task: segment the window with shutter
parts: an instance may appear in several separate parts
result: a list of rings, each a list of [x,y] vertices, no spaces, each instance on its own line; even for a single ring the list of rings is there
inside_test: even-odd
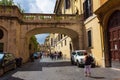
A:
[[[89,30],[88,33],[88,47],[92,47],[92,39],[91,30]]]
[[[93,6],[92,2],[93,4],[92,0],[85,0],[85,2],[83,4],[84,18],[85,19],[86,19],[92,15],[93,11],[92,6]]]
[[[69,9],[70,7],[70,0],[65,0],[65,9]]]

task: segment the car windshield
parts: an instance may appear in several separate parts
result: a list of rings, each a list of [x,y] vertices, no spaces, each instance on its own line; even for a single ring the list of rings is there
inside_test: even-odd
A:
[[[72,55],[75,55],[77,53],[73,52]]]
[[[39,54],[35,53],[32,55],[36,56]]]
[[[84,52],[77,52],[77,53],[79,56],[83,56],[84,54]]]
[[[0,54],[0,61],[3,59],[4,55],[5,54]]]

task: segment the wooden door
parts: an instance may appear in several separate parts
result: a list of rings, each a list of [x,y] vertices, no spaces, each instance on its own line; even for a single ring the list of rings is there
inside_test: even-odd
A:
[[[109,39],[110,51],[109,49],[111,56],[111,58],[113,61],[120,60],[120,11],[115,11],[111,16],[109,19],[108,28]]]

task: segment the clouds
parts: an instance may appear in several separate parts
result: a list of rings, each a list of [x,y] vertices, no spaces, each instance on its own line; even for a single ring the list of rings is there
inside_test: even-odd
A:
[[[25,10],[26,13],[53,13],[56,0],[14,0],[15,5],[16,4],[20,4],[21,8]],[[40,35],[35,35],[37,39],[38,42],[42,44],[43,44],[46,37],[47,36],[49,35],[47,34],[38,34]]]
[[[39,8],[43,11],[41,12],[48,13],[53,13],[54,9],[55,3],[56,0],[36,0],[36,4],[38,7]]]
[[[21,6],[23,10],[24,8],[25,12],[34,13],[53,13],[56,0],[14,0],[15,3],[19,3]]]

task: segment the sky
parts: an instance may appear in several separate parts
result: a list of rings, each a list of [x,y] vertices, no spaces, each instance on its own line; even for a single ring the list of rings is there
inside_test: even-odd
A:
[[[21,8],[24,9],[25,13],[53,13],[56,0],[13,0],[15,4],[20,4]],[[47,34],[39,34],[35,35],[37,39],[37,41],[41,44],[43,44],[46,37],[47,36],[49,35]]]

